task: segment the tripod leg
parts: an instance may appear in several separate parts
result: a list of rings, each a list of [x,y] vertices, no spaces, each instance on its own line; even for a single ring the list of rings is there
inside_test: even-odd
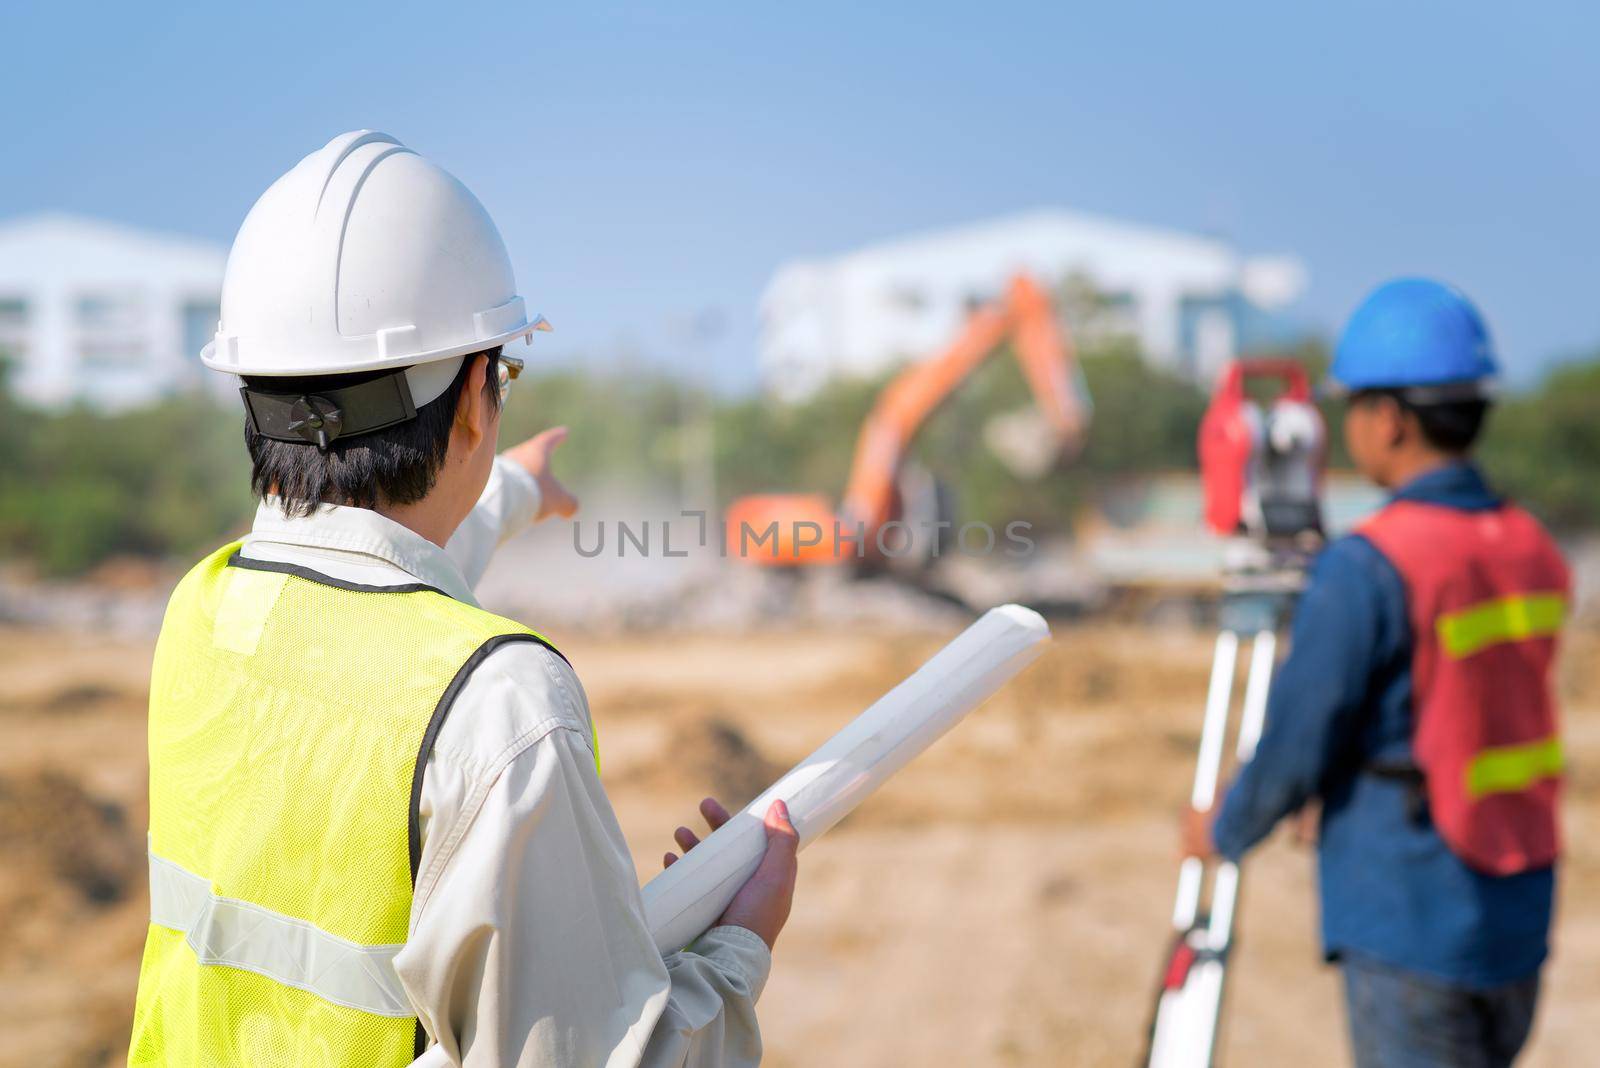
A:
[[[1219,1027],[1228,950],[1231,944],[1240,880],[1240,868],[1230,860],[1218,864],[1214,879],[1211,906],[1205,944],[1211,954],[1197,967],[1195,1003],[1201,1014],[1197,1026],[1205,1064],[1211,1064]],[[1235,755],[1240,763],[1248,761],[1253,755],[1263,728],[1271,680],[1276,660],[1276,632],[1264,629],[1254,636]]]
[[[1238,739],[1236,743],[1236,758],[1242,763],[1252,759],[1264,726],[1271,680],[1276,664],[1277,634],[1275,630],[1262,630],[1255,635]]]
[[[1155,1068],[1176,1068],[1189,1062],[1193,1054],[1194,1014],[1189,992],[1188,961],[1192,961],[1192,946],[1203,893],[1206,862],[1199,858],[1184,858],[1172,917],[1175,931],[1174,952],[1157,1002],[1151,1028],[1147,1064]],[[1191,802],[1197,810],[1208,810],[1214,801],[1224,752],[1238,650],[1238,633],[1225,629],[1218,634],[1206,702]]]
[[[1247,762],[1253,755],[1263,727],[1272,674],[1276,660],[1276,633],[1262,630],[1254,638],[1235,755],[1240,764]],[[1230,941],[1238,879],[1238,866],[1230,862],[1223,862],[1219,867],[1213,893],[1209,932],[1211,948],[1221,950]]]
[[[1218,634],[1209,683],[1191,803],[1197,810],[1208,811],[1214,801],[1221,767],[1231,703],[1238,648],[1238,635],[1229,629]],[[1198,916],[1204,871],[1204,860],[1190,857],[1184,859],[1180,872],[1179,885],[1172,924],[1180,932],[1189,930]]]

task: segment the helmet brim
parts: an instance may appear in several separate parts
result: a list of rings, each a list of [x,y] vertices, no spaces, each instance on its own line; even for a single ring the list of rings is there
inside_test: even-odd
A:
[[[300,365],[295,363],[245,364],[218,359],[215,339],[205,344],[200,353],[201,362],[208,368],[226,373],[243,376],[276,377],[342,375],[428,364],[498,347],[520,338],[530,339],[535,332],[550,332],[553,328],[544,316],[536,314],[513,329],[488,337],[441,349],[332,367],[325,363]]]

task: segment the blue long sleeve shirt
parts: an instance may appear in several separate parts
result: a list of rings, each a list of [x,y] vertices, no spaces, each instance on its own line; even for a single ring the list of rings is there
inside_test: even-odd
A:
[[[1466,988],[1483,989],[1522,979],[1536,971],[1547,955],[1554,891],[1553,867],[1502,878],[1475,872],[1451,852],[1432,825],[1412,818],[1408,784],[1364,771],[1370,764],[1410,762],[1412,732],[1412,636],[1400,574],[1367,539],[1352,534],[1331,543],[1316,559],[1292,626],[1290,652],[1273,679],[1265,728],[1254,758],[1240,770],[1219,811],[1212,833],[1220,853],[1236,861],[1280,820],[1314,798],[1322,800],[1319,866],[1324,951],[1330,960],[1350,953]],[[1475,467],[1459,463],[1428,472],[1401,489],[1395,498],[1468,510],[1492,509],[1500,503]]]

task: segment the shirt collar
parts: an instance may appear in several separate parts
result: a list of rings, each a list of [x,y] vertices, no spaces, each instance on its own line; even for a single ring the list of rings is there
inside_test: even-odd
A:
[[[414,580],[437,589],[456,600],[473,605],[477,604],[471,589],[455,563],[442,548],[408,528],[368,508],[323,504],[307,517],[287,517],[272,497],[258,505],[251,533],[244,538],[245,545],[264,543],[358,556],[390,564]]]
[[[1478,510],[1498,507],[1501,501],[1489,486],[1480,469],[1470,461],[1456,461],[1431,470],[1417,476],[1394,493],[1392,500],[1441,505],[1469,510]]]

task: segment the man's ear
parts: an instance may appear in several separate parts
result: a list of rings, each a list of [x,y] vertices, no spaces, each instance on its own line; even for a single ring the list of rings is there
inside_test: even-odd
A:
[[[471,363],[463,387],[457,399],[452,435],[461,435],[460,443],[465,456],[477,449],[482,439],[488,432],[490,417],[486,392],[487,356],[476,354],[470,357]]]
[[[1396,447],[1409,443],[1414,444],[1424,441],[1420,420],[1416,413],[1397,400],[1391,400],[1393,426],[1390,434],[1391,444]]]
[[[1393,397],[1381,397],[1378,402],[1384,421],[1384,444],[1391,449],[1398,448],[1406,439],[1406,409]]]

